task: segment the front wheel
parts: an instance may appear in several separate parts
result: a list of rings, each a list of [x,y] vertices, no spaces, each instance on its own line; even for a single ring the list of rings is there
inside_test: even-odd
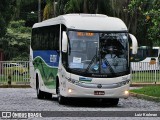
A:
[[[57,96],[58,100],[58,103],[63,105],[64,104],[66,103],[66,98],[61,95],[60,94],[60,88],[58,86],[58,91],[56,92],[58,92]]]
[[[44,96],[44,92],[39,89],[39,81],[37,77],[36,89],[37,93],[37,98],[39,99],[43,99],[45,95]]]
[[[48,99],[52,99],[52,94],[50,93],[45,93],[45,98]]]
[[[117,106],[119,101],[119,98],[112,98],[114,99],[110,99],[110,104],[114,106]]]
[[[119,98],[106,98],[102,100],[102,103],[105,104],[109,104],[115,106],[117,106],[119,101]]]

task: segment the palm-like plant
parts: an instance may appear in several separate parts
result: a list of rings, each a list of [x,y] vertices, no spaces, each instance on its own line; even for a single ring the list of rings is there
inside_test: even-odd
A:
[[[46,5],[44,9],[43,16],[43,20],[49,19],[50,18],[54,16],[54,2],[56,1],[52,0],[46,0]]]

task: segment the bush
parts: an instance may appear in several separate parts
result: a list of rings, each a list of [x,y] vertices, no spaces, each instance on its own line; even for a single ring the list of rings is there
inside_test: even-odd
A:
[[[20,20],[18,21],[11,21],[9,26],[7,30],[7,34],[2,38],[0,38],[0,48],[2,48],[4,50],[5,60],[29,60],[29,49],[31,33],[31,28],[27,27],[25,27],[25,22],[24,20]]]
[[[11,21],[10,23],[10,27],[13,28],[19,28],[23,26],[25,26],[25,21],[24,20],[21,20],[17,21]]]

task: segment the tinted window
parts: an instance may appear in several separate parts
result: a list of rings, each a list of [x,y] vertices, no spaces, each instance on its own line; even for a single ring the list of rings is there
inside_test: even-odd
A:
[[[32,35],[31,46],[33,50],[59,50],[59,37],[60,25],[56,25],[54,26],[49,26],[45,27],[35,28],[32,30]]]

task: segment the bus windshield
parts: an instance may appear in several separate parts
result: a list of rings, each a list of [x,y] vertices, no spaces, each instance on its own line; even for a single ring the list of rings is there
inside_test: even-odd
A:
[[[68,62],[68,68],[74,73],[78,73],[76,74],[82,73],[91,74],[96,76],[97,75],[103,75],[112,76],[125,74],[129,71],[128,56],[128,38],[127,33],[100,33],[71,31],[69,31],[69,43]]]

